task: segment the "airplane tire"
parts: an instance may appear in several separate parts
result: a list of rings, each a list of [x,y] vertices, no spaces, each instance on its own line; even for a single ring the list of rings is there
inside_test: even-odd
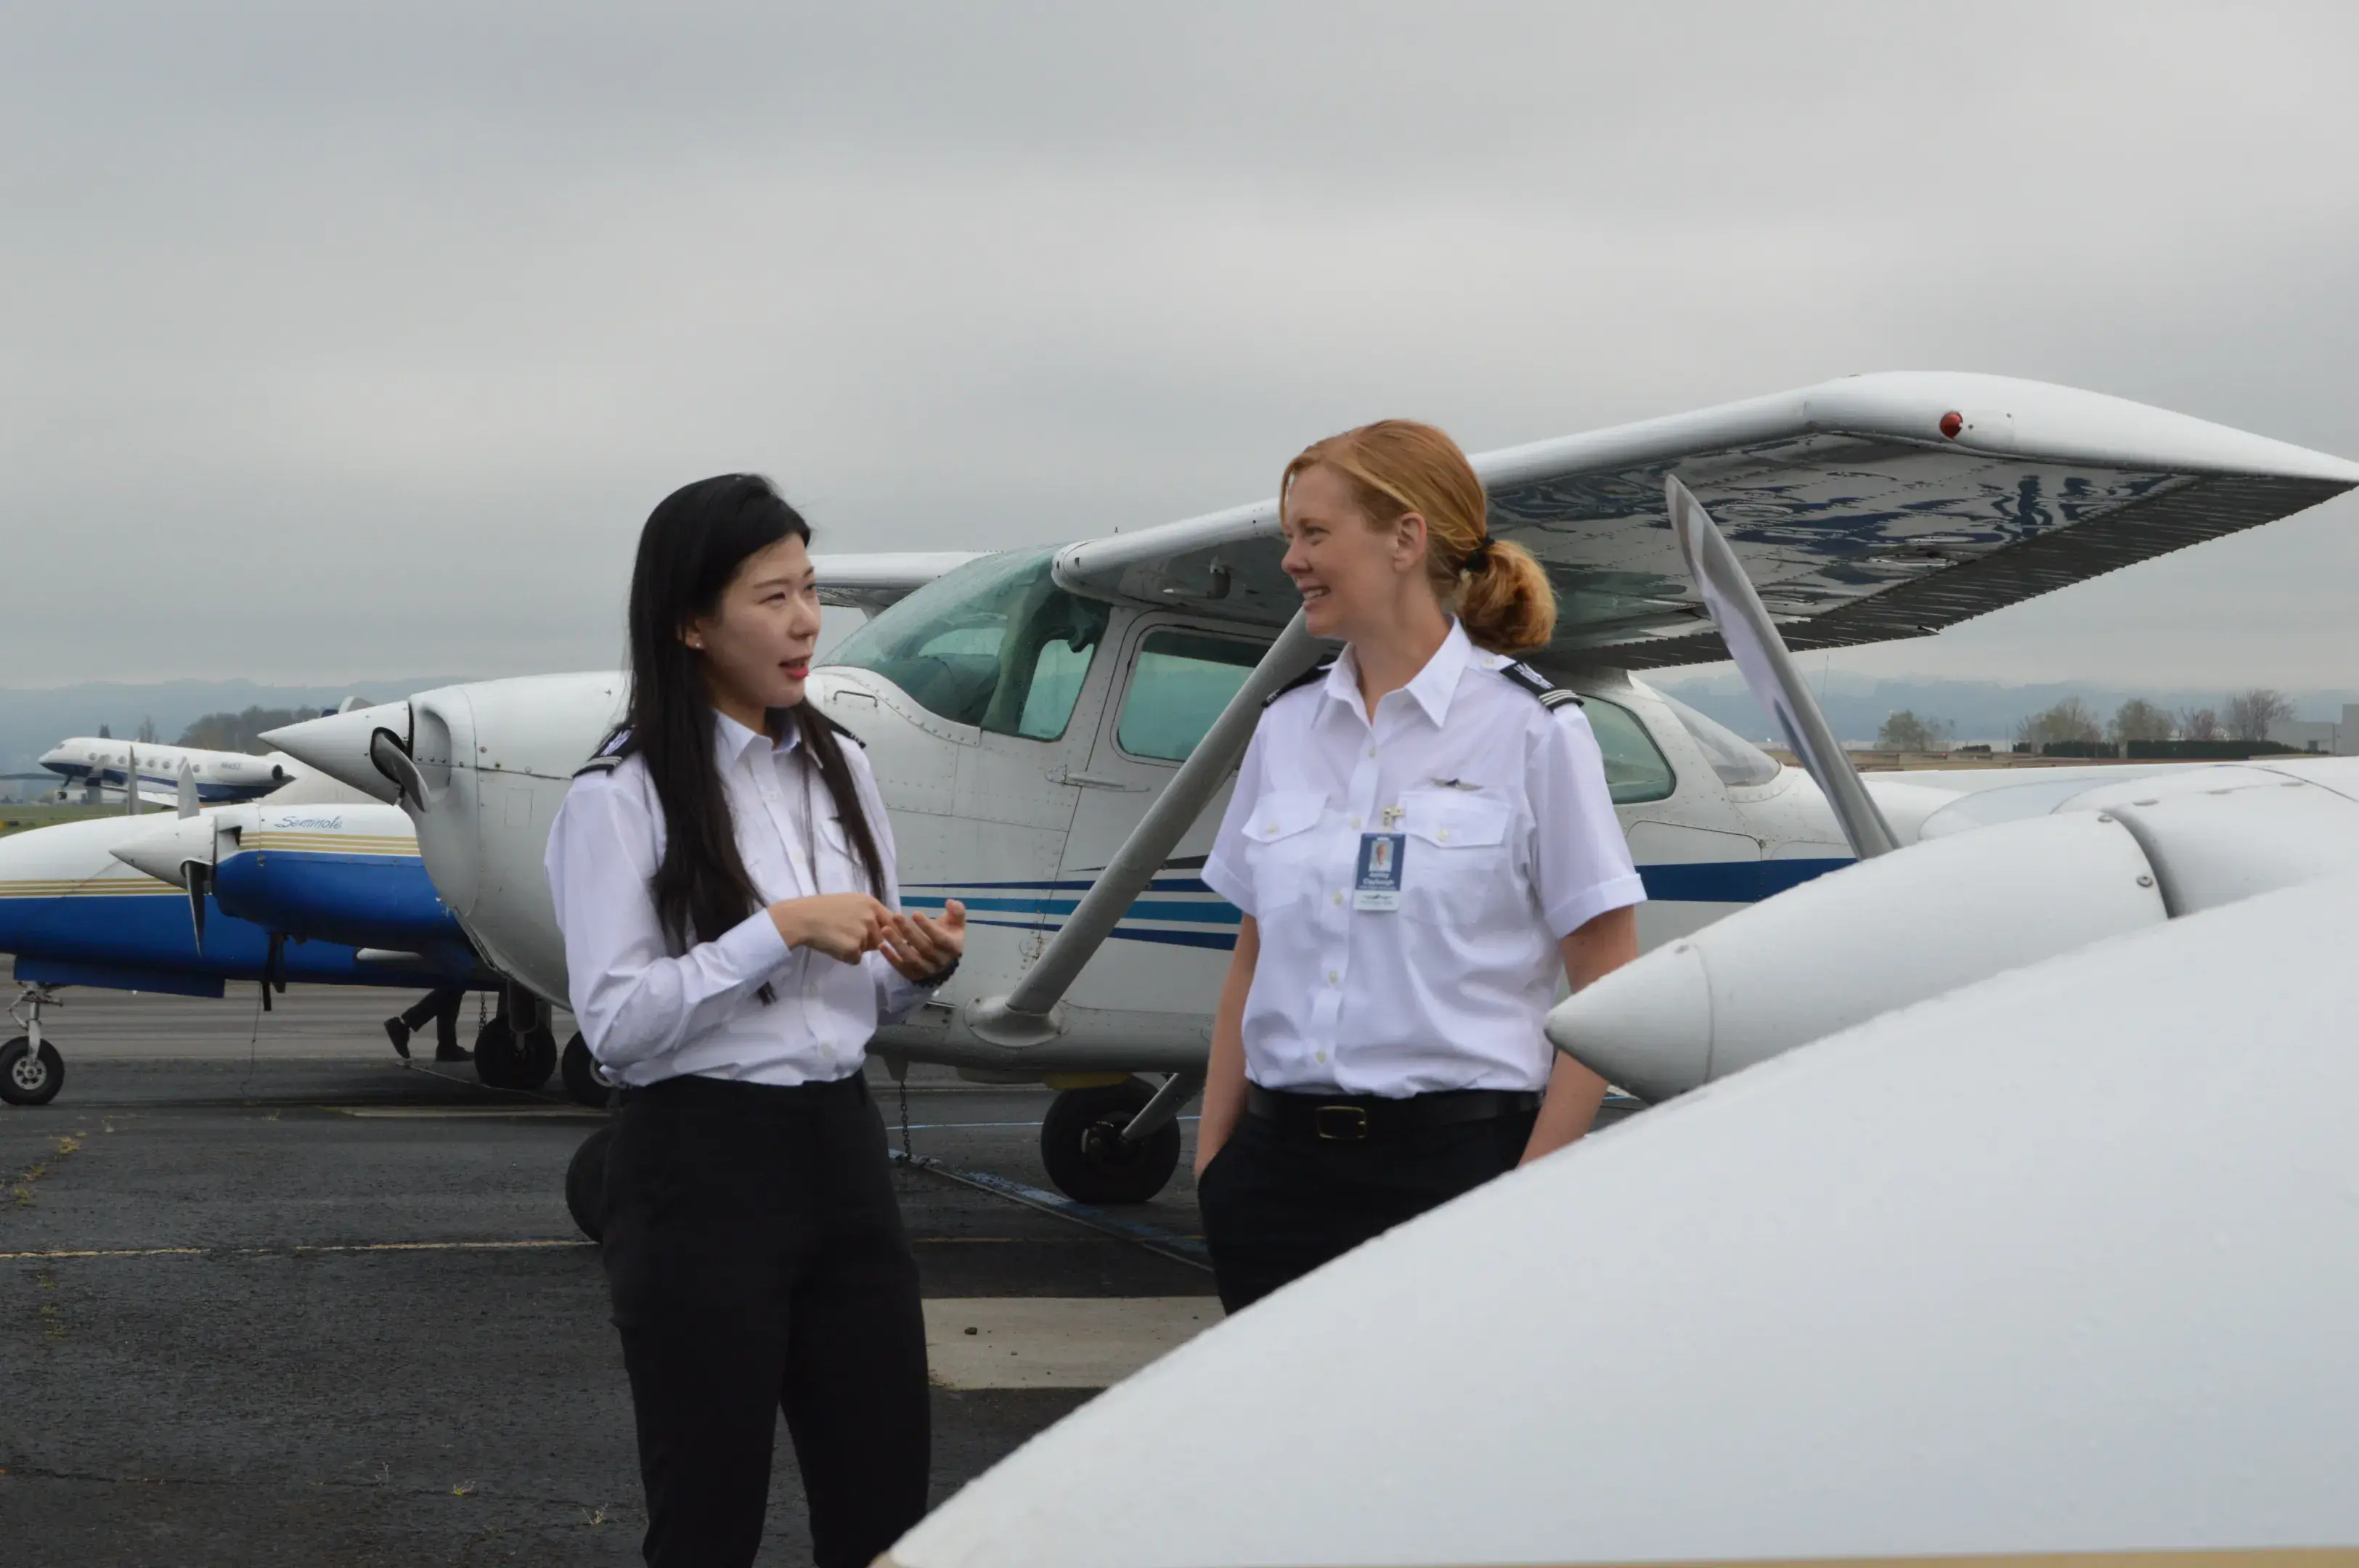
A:
[[[1041,1155],[1050,1179],[1064,1194],[1082,1203],[1120,1205],[1147,1202],[1163,1190],[1177,1168],[1182,1140],[1176,1121],[1136,1143],[1123,1144],[1119,1133],[1154,1095],[1153,1087],[1136,1076],[1115,1086],[1060,1091],[1053,1099],[1041,1128]]]
[[[516,1080],[512,1087],[528,1092],[540,1090],[558,1069],[560,1051],[550,1031],[538,1027],[518,1040]]]
[[[0,1046],[0,1100],[11,1105],[31,1107],[49,1103],[60,1090],[64,1078],[63,1060],[53,1045],[45,1041],[36,1054],[27,1036],[16,1036]]]
[[[584,1236],[594,1242],[603,1241],[607,1153],[614,1131],[611,1126],[601,1126],[587,1138],[571,1157],[566,1177],[566,1201],[572,1218]]]
[[[480,1081],[487,1087],[504,1089],[521,1088],[521,1054],[511,1028],[504,1018],[495,1017],[486,1022],[478,1032],[474,1050],[474,1065]]]
[[[582,1034],[578,1032],[571,1036],[562,1053],[560,1069],[563,1084],[569,1097],[577,1103],[587,1107],[602,1108],[609,1105],[612,1086],[587,1046]]]

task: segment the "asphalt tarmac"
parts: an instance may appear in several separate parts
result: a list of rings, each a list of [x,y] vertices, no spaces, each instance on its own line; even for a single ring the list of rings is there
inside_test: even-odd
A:
[[[41,1109],[0,1107],[0,1561],[8,1564],[636,1563],[643,1522],[626,1390],[596,1251],[574,1231],[562,1197],[567,1160],[601,1117],[562,1100],[484,1090],[467,1066],[397,1062],[377,1022],[409,998],[385,991],[298,990],[264,1016],[249,987],[219,1002],[75,990],[45,1022],[68,1063],[62,1096]],[[1187,1169],[1155,1204],[1103,1215],[1056,1211],[1035,1145],[1045,1092],[982,1088],[920,1073],[908,1093],[911,1147],[928,1165],[896,1170],[927,1293],[935,1375],[935,1489],[938,1501],[1102,1387],[1217,1319]],[[800,1489],[781,1428],[763,1563],[809,1562]],[[880,1072],[872,1076],[897,1141],[897,1099]]]

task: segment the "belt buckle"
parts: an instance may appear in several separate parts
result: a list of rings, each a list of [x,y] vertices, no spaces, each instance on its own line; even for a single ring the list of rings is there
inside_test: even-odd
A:
[[[1369,1137],[1371,1129],[1368,1110],[1363,1106],[1344,1104],[1321,1104],[1312,1108],[1312,1126],[1318,1137],[1325,1141],[1364,1141]]]

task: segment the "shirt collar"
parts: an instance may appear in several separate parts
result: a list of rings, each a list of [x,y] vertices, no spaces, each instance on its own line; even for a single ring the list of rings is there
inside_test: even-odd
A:
[[[774,752],[783,752],[790,750],[799,742],[799,731],[789,726],[785,742],[772,742],[766,735],[747,727],[715,708],[714,741],[716,763],[724,773],[734,768],[757,742],[768,745]]]
[[[1444,725],[1451,702],[1475,652],[1460,622],[1453,616],[1445,640],[1421,670],[1403,688],[1439,729]],[[1329,671],[1323,687],[1325,695],[1360,710],[1361,701],[1353,652],[1348,645]]]

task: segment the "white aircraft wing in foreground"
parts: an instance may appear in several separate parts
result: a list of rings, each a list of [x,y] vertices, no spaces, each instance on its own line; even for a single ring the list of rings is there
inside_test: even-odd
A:
[[[2139,931],[1895,1013],[1627,1120],[1390,1232],[1214,1328],[1052,1426],[946,1503],[890,1551],[897,1568],[1060,1568],[1119,1561],[1137,1568],[2017,1559],[2050,1564],[2094,1553],[2255,1553],[2359,1546],[2358,1445],[2359,1145],[2348,1125],[2359,1087],[2343,978],[2359,885],[2352,878],[2278,892]],[[1842,973],[1853,956],[1830,941],[1817,961]]]
[[[1312,656],[1306,638],[1282,633],[1296,600],[1276,568],[1275,512],[1269,503],[1160,528],[971,559],[899,597],[831,653],[811,697],[864,740],[895,823],[904,897],[921,908],[961,898],[972,913],[967,962],[937,1003],[877,1038],[879,1053],[1065,1089],[1043,1130],[1043,1158],[1066,1192],[1103,1202],[1151,1196],[1174,1168],[1180,1142],[1170,1119],[1194,1088],[1237,915],[1197,875],[1261,697]],[[1557,643],[1536,657],[1581,694],[1649,902],[1639,913],[1642,943],[1656,946],[1852,860],[1834,817],[1806,778],[1650,688],[1623,667],[1720,656],[1665,512],[1663,476],[1674,473],[1719,514],[1746,577],[1788,635],[1810,644],[1917,633],[2129,561],[2282,515],[2359,484],[2359,465],[2109,397],[1980,375],[1864,376],[1788,395],[1481,457],[1499,533],[1531,545],[1549,565],[1566,605]],[[436,883],[488,961],[547,998],[565,995],[563,956],[540,866],[549,824],[575,771],[620,710],[620,678],[593,675],[478,683],[275,731],[274,743],[409,811]],[[1952,802],[1922,775],[1868,788],[1903,840]],[[835,557],[821,557],[826,593],[896,593],[938,566],[864,565],[830,588]],[[1158,1092],[1131,1075],[1171,1074]]]

